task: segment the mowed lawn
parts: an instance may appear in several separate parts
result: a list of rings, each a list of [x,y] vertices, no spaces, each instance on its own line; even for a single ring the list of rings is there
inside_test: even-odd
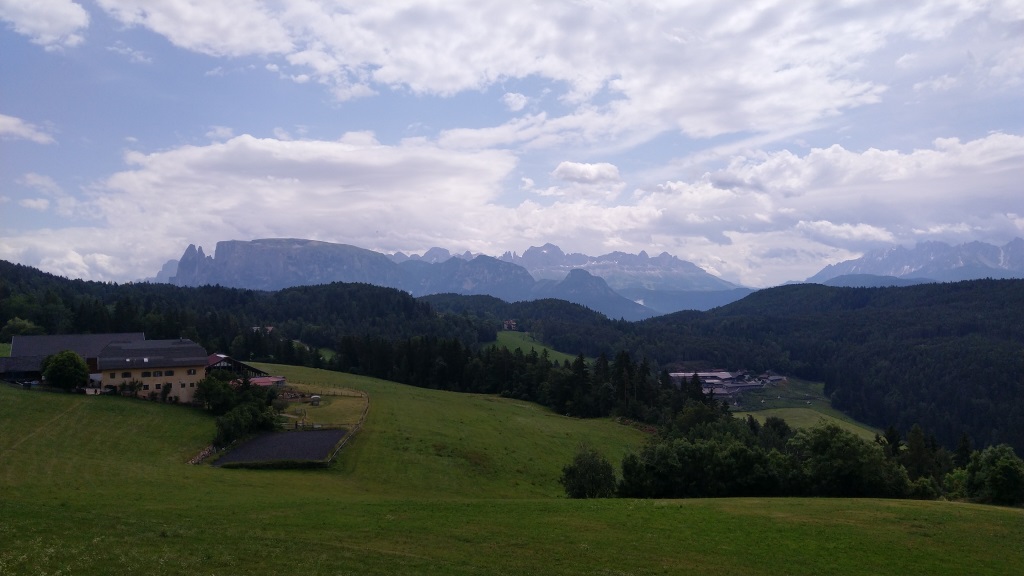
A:
[[[580,441],[587,440],[616,463],[627,449],[644,441],[640,432],[605,421],[586,421],[557,416],[535,405],[485,396],[451,394],[328,372],[274,366],[290,380],[366,391],[371,405],[365,427],[329,470],[228,470],[185,464],[214,435],[213,419],[192,409],[117,398],[74,396],[0,387],[0,574],[820,574],[1014,574],[1024,563],[1024,511],[944,502],[807,499],[740,499],[661,501],[616,500],[574,501],[563,497],[556,478]]]

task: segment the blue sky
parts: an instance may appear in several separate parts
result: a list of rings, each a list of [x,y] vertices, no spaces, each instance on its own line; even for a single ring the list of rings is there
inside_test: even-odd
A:
[[[860,256],[869,249],[925,241],[1004,243],[1024,232],[1024,1],[676,2],[319,2],[312,0],[205,2],[194,0],[0,1],[0,257],[71,277],[121,282],[151,276],[192,242],[212,253],[217,240],[294,237],[345,243],[386,252],[421,253],[433,246],[496,255],[550,242],[577,253],[668,252],[738,284],[766,286],[810,276],[828,264]]]

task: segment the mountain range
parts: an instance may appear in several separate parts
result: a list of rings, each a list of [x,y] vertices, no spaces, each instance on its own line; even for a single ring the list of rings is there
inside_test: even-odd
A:
[[[972,242],[954,246],[939,241],[921,242],[911,249],[899,246],[869,252],[862,257],[827,266],[806,281],[812,283],[831,283],[835,285],[851,285],[847,282],[834,280],[845,276],[862,275],[865,282],[878,283],[878,278],[870,280],[870,276],[921,282],[943,282],[987,278],[999,279],[1012,278],[1024,278],[1024,239],[1017,237],[1002,247],[980,242]],[[906,282],[892,282],[886,285],[902,285]]]
[[[497,258],[468,252],[454,255],[444,248],[434,247],[422,255],[385,254],[349,245],[301,239],[264,239],[248,241],[218,241],[214,255],[206,255],[201,246],[189,245],[179,260],[169,260],[154,280],[182,286],[216,285],[272,291],[294,286],[344,282],[358,282],[401,289],[415,296],[436,294],[489,295],[511,302],[556,298],[578,303],[616,319],[638,320],[682,310],[707,310],[739,300],[754,291],[711,275],[694,264],[665,253],[655,256],[614,252],[598,256],[564,252],[552,243],[530,248],[521,255],[509,251]],[[976,242],[955,246],[937,242],[924,242],[911,249],[896,247],[870,252],[860,258],[830,265],[805,281],[836,286],[896,286],[980,278],[1024,278],[1024,240],[1017,238],[1002,247]]]
[[[572,270],[560,279],[536,279],[523,266],[487,256],[467,254],[453,258],[445,249],[435,248],[422,257],[410,257],[402,254],[388,255],[349,245],[297,239],[262,239],[250,241],[219,241],[213,256],[206,255],[201,247],[190,244],[176,264],[165,266],[162,274],[174,266],[174,276],[158,276],[157,280],[181,286],[217,285],[271,291],[294,286],[322,284],[334,282],[358,282],[401,289],[415,296],[448,293],[467,295],[490,295],[511,302],[549,298],[557,298],[581,304],[611,317],[635,321],[665,313],[648,307],[616,293],[603,279],[581,269]]]

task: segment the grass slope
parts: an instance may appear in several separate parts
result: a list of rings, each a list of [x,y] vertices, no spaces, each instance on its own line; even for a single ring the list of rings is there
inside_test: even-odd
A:
[[[749,413],[762,423],[769,417],[774,416],[784,418],[793,428],[812,427],[822,422],[834,423],[868,440],[873,440],[878,430],[855,420],[833,408],[823,392],[823,383],[790,378],[785,382],[762,389],[744,392],[741,406],[734,409],[734,416],[744,419]]]
[[[560,496],[556,476],[580,439],[586,438],[615,461],[625,447],[643,440],[639,433],[606,421],[581,421],[557,416],[535,406],[491,397],[454,394],[410,388],[374,380],[305,369],[273,366],[292,381],[365,390],[371,402],[366,427],[331,469],[307,471],[227,470],[184,464],[213,435],[213,419],[189,409],[117,398],[75,396],[0,388],[0,574],[531,574],[1009,574],[1024,564],[1024,511],[940,502],[808,499],[739,499],[668,501],[571,501]]]
[[[497,344],[513,351],[517,348],[522,349],[523,353],[527,354],[532,350],[536,350],[539,355],[543,350],[547,350],[551,361],[562,363],[566,361],[571,362],[575,360],[576,356],[566,353],[557,351],[535,340],[529,333],[513,331],[498,331]]]

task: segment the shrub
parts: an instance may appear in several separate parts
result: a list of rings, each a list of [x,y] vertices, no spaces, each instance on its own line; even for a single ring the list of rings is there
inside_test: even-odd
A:
[[[590,446],[580,445],[572,463],[564,467],[559,481],[565,489],[567,496],[571,498],[606,498],[614,495],[616,483],[613,467],[607,459]]]

